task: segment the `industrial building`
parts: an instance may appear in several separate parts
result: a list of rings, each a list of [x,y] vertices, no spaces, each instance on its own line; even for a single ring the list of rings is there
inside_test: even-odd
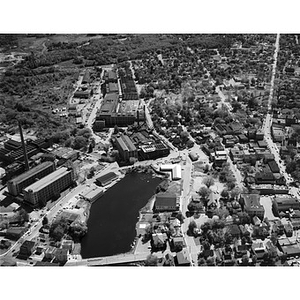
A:
[[[126,76],[121,75],[120,78],[120,83],[122,96],[122,100],[136,100],[138,99],[138,95],[135,83],[130,73],[129,77],[128,75]],[[131,70],[130,72],[131,74]]]
[[[115,125],[119,126],[124,127],[131,125],[136,121],[140,120],[141,121],[145,120],[145,115],[143,109],[141,109],[139,100],[130,101],[122,102],[119,101],[119,95],[116,93],[112,93],[110,94],[106,94],[104,98],[103,103],[98,112],[93,127],[94,131],[99,131],[106,127],[114,127]]]
[[[171,176],[172,180],[178,180],[182,178],[181,171],[181,165],[179,164],[165,164],[160,166],[160,171],[167,172],[171,172]]]
[[[158,211],[174,211],[178,210],[177,198],[176,194],[166,193],[159,193],[156,195],[155,206],[155,210]]]
[[[46,161],[24,173],[13,179],[8,181],[7,184],[8,189],[9,193],[15,196],[19,195],[25,187],[29,186],[37,180],[49,174],[55,170],[55,166],[53,162],[47,161]]]
[[[0,160],[7,162],[12,163],[16,161],[24,161],[24,153],[21,147],[17,150],[9,150],[5,148],[0,148]],[[39,149],[33,145],[30,144],[26,146],[27,154],[28,158],[38,153],[39,151]]]
[[[44,205],[47,201],[53,197],[58,195],[64,190],[70,186],[74,181],[74,175],[73,170],[65,167],[61,167],[63,168],[58,169],[45,177],[27,187],[23,189],[24,197],[24,201],[30,205],[36,207],[40,204]]]
[[[83,198],[91,203],[92,203],[100,199],[104,192],[103,189],[96,186],[91,186],[91,187],[84,191],[80,194]]]
[[[147,132],[147,130],[140,130],[140,131],[133,133],[130,137],[131,140],[138,150],[138,156],[139,160],[144,160],[155,159],[161,157],[163,157],[169,155],[170,151],[169,147],[164,144],[160,139],[160,138],[152,134]]]
[[[137,148],[135,146],[132,142],[130,138],[126,135],[121,134],[121,135],[116,137],[115,140],[116,148],[118,149],[120,156],[123,161],[127,161],[131,157],[137,158],[138,156]]]
[[[104,77],[103,75],[105,82],[117,82],[117,76],[116,72],[112,70],[113,71],[104,71]]]
[[[14,151],[18,150],[22,148],[22,146],[21,142],[16,141],[11,139],[7,140],[9,141],[4,142],[4,147],[5,149]]]
[[[100,186],[105,186],[109,184],[118,178],[118,175],[113,172],[110,172],[106,174],[97,178],[96,180],[97,184],[102,185]]]

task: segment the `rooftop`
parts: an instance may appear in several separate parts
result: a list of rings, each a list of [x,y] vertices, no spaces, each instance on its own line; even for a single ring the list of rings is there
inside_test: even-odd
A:
[[[29,186],[24,189],[26,192],[30,192],[28,191],[31,190],[34,192],[38,191],[42,189],[46,186],[51,182],[56,181],[64,176],[68,173],[71,172],[68,168],[64,167],[60,168],[46,176]]]
[[[49,166],[53,165],[53,162],[47,161],[46,161],[24,173],[9,181],[13,183],[13,184],[17,184],[23,181],[44,169],[48,167]]]

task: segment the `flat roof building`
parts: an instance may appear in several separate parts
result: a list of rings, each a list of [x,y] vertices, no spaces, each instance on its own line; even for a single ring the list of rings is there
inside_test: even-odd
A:
[[[45,176],[49,174],[55,170],[55,166],[53,162],[47,161],[46,161],[24,173],[20,175],[15,178],[8,181],[7,184],[8,189],[9,193],[15,196],[19,195],[25,187],[26,187],[32,184],[38,179],[40,179]]]
[[[90,188],[84,191],[80,194],[83,198],[92,203],[98,200],[103,194],[103,189],[102,189],[96,186],[91,186]]]
[[[161,171],[166,171],[171,172],[171,174],[172,180],[176,180],[181,179],[181,165],[179,164],[164,164],[166,165],[161,165],[160,168]]]
[[[73,183],[74,179],[74,175],[73,170],[65,167],[62,167],[36,182],[27,187],[23,189],[24,195],[24,201],[30,205],[36,207],[40,204],[46,205],[44,204],[54,196],[59,194]]]

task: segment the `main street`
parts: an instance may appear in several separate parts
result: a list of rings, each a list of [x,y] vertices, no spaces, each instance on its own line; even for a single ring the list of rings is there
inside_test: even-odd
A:
[[[281,174],[283,175],[287,183],[290,183],[292,180],[290,176],[286,173],[285,167],[283,163],[280,158],[278,146],[277,148],[276,142],[275,144],[271,136],[272,118],[272,103],[274,91],[274,86],[276,74],[277,60],[279,48],[280,35],[278,33],[277,35],[275,44],[274,59],[272,71],[271,83],[269,96],[268,103],[268,111],[266,117],[266,118],[263,124],[264,138],[267,144],[269,149],[274,156],[275,160],[278,165],[280,169]]]
[[[268,102],[268,110],[265,121],[264,121],[263,125],[264,137],[268,147],[271,152],[274,156],[277,164],[279,166],[280,172],[284,177],[286,181],[287,184],[291,183],[294,180],[287,174],[285,166],[283,162],[280,157],[279,150],[277,146],[273,141],[272,136],[271,138],[272,118],[272,103],[274,91],[274,86],[276,74],[277,60],[279,48],[280,34],[277,34],[275,45],[274,58],[271,81],[270,92]],[[296,188],[290,188],[290,192],[293,196],[297,197],[298,195],[298,189]]]

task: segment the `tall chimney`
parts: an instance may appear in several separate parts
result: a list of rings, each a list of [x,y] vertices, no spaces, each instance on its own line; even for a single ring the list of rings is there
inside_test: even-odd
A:
[[[22,128],[20,120],[18,120],[19,129],[20,133],[21,140],[23,151],[24,158],[25,164],[25,169],[28,171],[29,170],[29,166],[27,152],[26,146],[24,140]]]

